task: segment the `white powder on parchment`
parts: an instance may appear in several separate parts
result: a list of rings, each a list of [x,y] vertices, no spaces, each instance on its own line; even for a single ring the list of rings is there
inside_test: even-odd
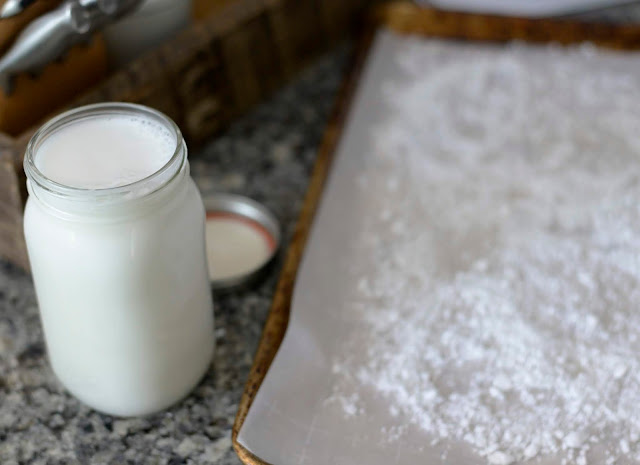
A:
[[[349,303],[364,323],[349,343],[366,349],[366,362],[350,357],[348,349],[332,364],[338,380],[332,400],[338,400],[348,415],[366,415],[352,384],[372,389],[385,399],[391,414],[421,428],[437,441],[463,441],[494,465],[504,465],[552,456],[576,464],[640,461],[640,108],[640,67],[618,53],[599,51],[589,46],[571,48],[512,45],[504,48],[406,39],[397,60],[404,78],[388,84],[384,97],[389,107],[372,136],[372,155],[357,182],[368,220],[362,226],[362,240],[350,273],[360,278]]]

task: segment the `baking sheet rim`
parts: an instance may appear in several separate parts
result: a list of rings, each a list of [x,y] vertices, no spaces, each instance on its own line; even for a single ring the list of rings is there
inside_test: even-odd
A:
[[[291,301],[298,269],[317,207],[332,163],[334,152],[339,141],[364,67],[377,31],[383,27],[398,33],[453,39],[495,41],[522,40],[534,42],[558,42],[564,44],[589,41],[604,47],[626,50],[640,49],[640,26],[584,23],[561,20],[510,18],[504,17],[442,11],[420,7],[406,1],[396,1],[373,9],[353,56],[351,66],[346,74],[331,118],[325,131],[304,201],[277,285],[272,304],[240,402],[232,430],[232,444],[241,461],[248,465],[271,465],[250,452],[236,440],[253,401],[286,333]]]

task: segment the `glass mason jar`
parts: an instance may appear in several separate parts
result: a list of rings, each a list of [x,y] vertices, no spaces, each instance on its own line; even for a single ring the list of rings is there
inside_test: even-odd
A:
[[[60,115],[47,123],[33,136],[27,148],[24,164],[29,195],[24,216],[24,230],[49,357],[54,372],[65,387],[81,401],[99,411],[120,416],[144,415],[168,407],[189,393],[208,369],[214,349],[213,312],[206,260],[204,230],[205,212],[199,192],[190,176],[186,145],[177,126],[163,114],[143,106],[118,103],[106,103],[79,108]],[[176,138],[175,151],[167,163],[148,177],[124,186],[97,189],[70,187],[47,178],[37,167],[38,149],[45,140],[70,125],[88,118],[120,116],[141,118],[165,128]]]

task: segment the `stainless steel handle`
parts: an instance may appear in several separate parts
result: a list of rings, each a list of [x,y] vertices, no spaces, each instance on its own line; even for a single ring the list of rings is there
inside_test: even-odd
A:
[[[12,75],[18,72],[25,71],[38,72],[47,64],[61,56],[72,45],[87,37],[91,27],[91,21],[87,11],[75,2],[67,2],[57,9],[47,13],[31,22],[20,34],[12,46],[0,61],[0,84],[6,93],[10,93],[12,89]]]
[[[118,19],[130,13],[142,4],[144,0],[68,0],[63,5],[33,20],[20,34],[12,46],[0,60],[0,85],[7,94],[12,92],[13,76],[19,72],[38,72],[49,63],[63,55],[73,45],[89,38],[91,34],[105,25]]]
[[[15,16],[23,12],[28,6],[32,4],[36,0],[7,0],[3,5],[0,11],[0,18],[7,18]]]

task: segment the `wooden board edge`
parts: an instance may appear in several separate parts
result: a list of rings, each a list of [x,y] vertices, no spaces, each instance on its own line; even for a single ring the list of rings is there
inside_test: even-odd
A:
[[[447,11],[421,7],[412,2],[403,0],[383,4],[373,10],[372,14],[374,22],[398,33],[454,39],[486,41],[504,41],[521,40],[529,42],[566,44],[587,41],[603,47],[624,50],[640,48],[640,25],[632,24],[613,24],[584,22],[562,19],[540,19],[522,18]]]
[[[640,49],[640,26],[590,23],[552,19],[527,19],[454,12],[419,7],[414,3],[402,0],[379,5],[372,10],[368,26],[356,48],[350,69],[345,78],[319,150],[304,202],[276,289],[271,307],[245,388],[242,395],[232,430],[232,445],[241,460],[245,465],[271,465],[250,452],[237,441],[237,437],[257,393],[285,335],[296,276],[316,210],[321,198],[324,184],[328,176],[335,149],[340,139],[346,118],[376,32],[382,26],[400,34],[412,34],[428,37],[484,41],[500,41],[521,40],[530,42],[567,44],[588,41],[607,48],[626,50]]]
[[[270,465],[251,453],[237,441],[237,436],[270,365],[273,360],[284,337],[288,322],[291,302],[298,269],[312,225],[315,214],[321,198],[325,182],[328,176],[336,147],[339,142],[346,119],[375,34],[374,28],[367,28],[354,52],[330,119],[323,137],[314,166],[303,204],[276,288],[271,306],[256,353],[240,402],[232,430],[232,444],[240,459],[247,465]]]

